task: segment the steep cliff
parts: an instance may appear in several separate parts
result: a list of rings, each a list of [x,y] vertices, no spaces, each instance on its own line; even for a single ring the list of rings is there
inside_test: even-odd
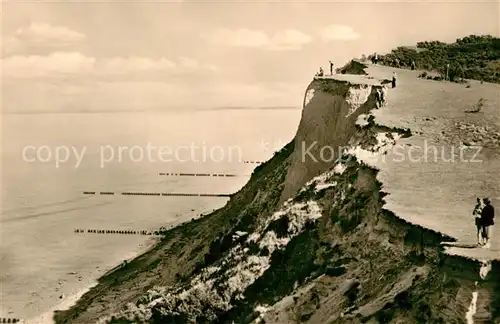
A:
[[[282,195],[283,201],[290,197],[309,180],[331,167],[335,160],[340,157],[343,148],[347,148],[349,142],[358,131],[355,124],[359,115],[367,113],[376,107],[375,96],[376,88],[382,88],[374,82],[356,83],[328,78],[316,78],[309,86],[305,95],[302,116],[294,142],[295,149],[290,158],[291,165],[288,170]]]
[[[158,247],[134,260],[129,265],[106,276],[70,310],[56,313],[56,323],[88,323],[97,321],[115,323],[449,323],[497,323],[500,319],[500,264],[496,262],[482,263],[445,254],[441,243],[452,239],[434,231],[410,224],[384,209],[384,197],[376,170],[357,159],[361,155],[383,155],[399,138],[411,136],[410,130],[390,128],[376,124],[369,113],[375,107],[375,92],[382,82],[369,77],[343,75],[333,78],[318,78],[312,81],[305,94],[303,114],[296,137],[269,161],[256,168],[246,186],[231,199],[226,206],[212,214],[169,231]]]

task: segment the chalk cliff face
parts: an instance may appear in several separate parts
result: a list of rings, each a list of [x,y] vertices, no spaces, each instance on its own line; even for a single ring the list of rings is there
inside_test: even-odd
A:
[[[295,149],[291,157],[291,165],[288,171],[282,196],[283,201],[288,199],[309,180],[332,167],[333,162],[340,157],[343,148],[347,148],[349,141],[357,131],[355,123],[359,115],[367,113],[376,107],[375,96],[376,89],[382,87],[379,85],[361,84],[354,84],[347,81],[342,81],[325,78],[320,78],[312,81],[305,94],[304,105],[302,116],[294,142]]]
[[[474,261],[445,255],[440,244],[449,237],[405,222],[383,208],[384,202],[376,170],[358,161],[356,154],[382,154],[400,137],[411,136],[409,130],[389,128],[375,124],[368,113],[375,108],[374,94],[380,83],[368,79],[358,82],[342,78],[320,78],[312,81],[305,94],[302,118],[295,138],[270,160],[256,169],[246,186],[232,198],[225,207],[203,218],[172,229],[155,249],[131,262],[127,266],[101,279],[100,284],[85,295],[75,307],[56,314],[56,323],[87,323],[99,321],[103,323],[409,323],[466,323],[470,317],[476,323],[497,323],[500,319],[500,265],[494,262],[484,265]],[[304,151],[314,144],[306,157]]]

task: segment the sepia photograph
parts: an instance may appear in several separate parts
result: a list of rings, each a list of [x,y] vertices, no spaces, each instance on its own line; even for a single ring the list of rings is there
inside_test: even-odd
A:
[[[1,82],[0,323],[51,324],[362,324],[500,324],[500,228],[496,234],[500,204],[500,1],[494,0],[36,0],[2,0],[1,7]]]

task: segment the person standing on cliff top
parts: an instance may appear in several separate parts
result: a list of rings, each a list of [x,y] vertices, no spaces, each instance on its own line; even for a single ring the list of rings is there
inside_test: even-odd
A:
[[[483,228],[481,218],[482,211],[485,205],[484,205],[482,200],[481,200],[478,196],[476,205],[472,213],[472,214],[475,218],[475,223],[477,230],[477,236],[478,246],[482,246],[484,242],[483,232]]]
[[[458,77],[460,82],[463,82],[464,80],[464,70],[461,64],[458,64],[457,69],[457,73],[456,71],[457,77]]]
[[[385,84],[382,86],[381,95],[381,102],[382,106],[385,106],[387,98],[387,86]]]
[[[483,236],[485,240],[485,244],[484,247],[486,248],[490,248],[491,244],[490,239],[491,241],[492,233],[492,228],[494,224],[494,208],[491,204],[491,202],[489,198],[484,198],[483,201],[485,205],[481,213],[481,224],[483,228]]]
[[[382,102],[381,95],[382,97],[381,90],[379,89],[377,89],[375,95],[376,103],[376,107],[379,108],[382,106]]]
[[[396,79],[397,77],[396,72],[393,72],[392,81],[392,88],[395,88],[396,86]]]

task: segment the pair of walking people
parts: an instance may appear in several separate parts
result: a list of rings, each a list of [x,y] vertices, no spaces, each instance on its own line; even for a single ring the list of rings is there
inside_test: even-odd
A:
[[[477,198],[477,203],[474,209],[473,214],[475,217],[475,223],[477,230],[477,237],[479,246],[483,246],[488,249],[491,245],[492,228],[494,224],[494,209],[489,198],[485,198],[483,199]]]
[[[379,108],[385,105],[386,104],[387,94],[387,88],[384,84],[382,87],[382,89],[377,89],[376,92],[376,98],[377,108]]]

